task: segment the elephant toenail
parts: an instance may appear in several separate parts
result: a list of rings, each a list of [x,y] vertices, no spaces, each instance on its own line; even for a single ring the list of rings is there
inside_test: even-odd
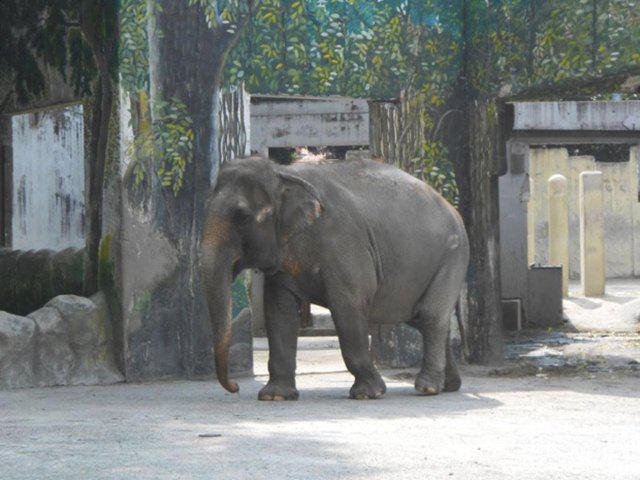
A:
[[[281,395],[274,395],[273,397],[273,401],[284,401],[285,399],[285,397]]]
[[[273,396],[268,394],[264,394],[259,397],[259,400],[266,401],[270,401],[274,400]]]
[[[424,394],[425,395],[435,395],[438,393],[436,388],[434,387],[424,387],[420,389],[420,392]]]

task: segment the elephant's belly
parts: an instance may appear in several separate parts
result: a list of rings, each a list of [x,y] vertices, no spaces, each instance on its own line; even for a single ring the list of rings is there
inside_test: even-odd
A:
[[[370,315],[369,322],[375,324],[395,324],[408,321],[412,319],[414,315],[414,308],[421,294],[416,291],[406,291],[402,292],[394,291],[379,291],[373,302]]]
[[[419,251],[414,251],[409,247],[392,252],[395,254],[383,259],[383,263],[386,267],[383,281],[379,284],[372,303],[370,318],[370,323],[387,324],[393,324],[410,321],[414,316],[416,306],[425,293],[432,279],[436,273],[440,262],[434,262]],[[438,254],[434,251],[434,257],[439,258]]]

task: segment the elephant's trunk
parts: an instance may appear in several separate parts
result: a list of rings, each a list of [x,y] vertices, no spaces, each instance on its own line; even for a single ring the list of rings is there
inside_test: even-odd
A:
[[[235,393],[239,390],[237,383],[230,380],[228,374],[228,361],[232,332],[232,301],[231,292],[233,277],[233,252],[231,248],[213,249],[205,244],[201,260],[201,278],[203,289],[208,305],[213,335],[215,364],[217,376],[220,383],[228,392]]]

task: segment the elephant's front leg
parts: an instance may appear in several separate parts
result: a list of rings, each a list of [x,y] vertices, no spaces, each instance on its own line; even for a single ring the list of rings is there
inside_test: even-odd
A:
[[[258,396],[259,400],[297,400],[299,396],[295,383],[297,340],[300,320],[299,309],[299,302],[291,292],[272,280],[266,278],[265,287],[265,321],[269,347],[269,359],[268,363],[269,377],[267,385],[261,389]]]
[[[374,366],[369,349],[368,321],[364,312],[356,306],[357,302],[350,302],[342,300],[333,305],[331,310],[338,335],[343,358],[348,370],[355,376],[355,381],[350,390],[350,399],[374,399],[379,398],[386,392],[386,386],[381,376]]]

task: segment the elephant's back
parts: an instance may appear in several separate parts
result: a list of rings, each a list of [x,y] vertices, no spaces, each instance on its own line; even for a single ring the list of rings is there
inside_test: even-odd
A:
[[[338,184],[345,191],[349,192],[361,213],[369,222],[398,231],[395,227],[399,225],[403,227],[400,231],[422,232],[426,236],[448,235],[451,230],[461,226],[462,222],[457,212],[440,194],[427,184],[396,167],[371,160],[357,160],[359,161],[342,162],[325,165],[318,167],[326,172],[323,176],[326,182]],[[328,188],[329,196],[332,189]]]

